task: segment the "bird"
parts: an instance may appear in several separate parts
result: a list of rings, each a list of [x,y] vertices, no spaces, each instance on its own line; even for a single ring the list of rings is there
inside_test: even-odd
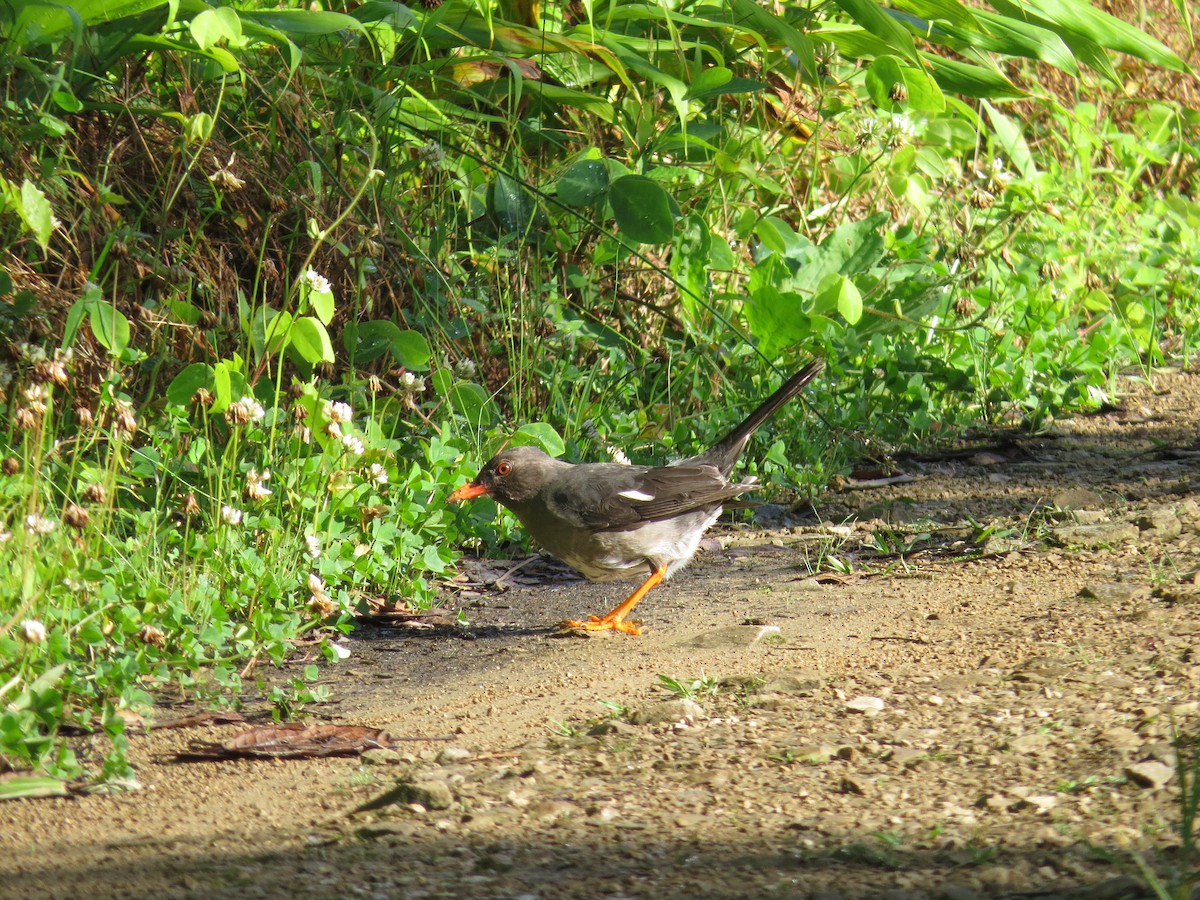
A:
[[[447,500],[455,504],[487,495],[512,512],[540,546],[593,582],[644,579],[625,600],[605,615],[563,622],[562,628],[642,634],[642,628],[627,619],[631,611],[654,587],[690,562],[705,532],[716,521],[726,503],[758,487],[754,479],[731,481],[729,477],[753,433],[822,371],[823,362],[817,358],[800,369],[723,438],[706,451],[660,467],[612,463],[570,463],[553,457],[533,445],[504,448],[485,464],[474,480],[453,491]]]

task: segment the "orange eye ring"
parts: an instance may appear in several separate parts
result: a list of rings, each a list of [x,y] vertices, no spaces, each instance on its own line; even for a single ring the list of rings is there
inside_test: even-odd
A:
[[[510,474],[512,470],[512,464],[507,461],[502,461],[497,465],[496,470],[497,474],[501,476],[506,476]]]

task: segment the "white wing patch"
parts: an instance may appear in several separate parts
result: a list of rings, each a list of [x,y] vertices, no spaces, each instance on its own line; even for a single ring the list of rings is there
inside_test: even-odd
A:
[[[649,502],[655,500],[656,496],[634,489],[618,492],[618,496],[631,500],[645,502]]]

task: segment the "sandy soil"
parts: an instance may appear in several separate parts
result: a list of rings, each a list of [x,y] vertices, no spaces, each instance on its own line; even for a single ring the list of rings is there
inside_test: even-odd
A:
[[[471,624],[418,630],[367,624],[350,641],[352,657],[326,674],[333,700],[309,711],[323,721],[379,726],[394,736],[440,738],[344,759],[180,763],[172,757],[192,740],[225,740],[238,726],[148,732],[131,739],[143,790],[111,795],[0,804],[0,895],[18,897],[842,897],[1140,897],[1135,853],[1171,876],[1179,815],[1171,728],[1196,732],[1200,718],[1200,505],[1194,495],[1200,482],[1200,375],[1171,371],[1134,384],[1119,411],[1057,423],[1052,432],[960,455],[900,460],[909,482],[867,489],[852,483],[822,499],[818,513],[766,510],[776,528],[720,527],[703,558],[639,606],[646,635],[558,637],[552,623],[612,606],[622,586],[584,584],[548,564],[473,563],[446,603],[466,609]],[[686,700],[663,688],[661,674],[695,687]],[[833,557],[845,573],[813,577],[810,570]]]

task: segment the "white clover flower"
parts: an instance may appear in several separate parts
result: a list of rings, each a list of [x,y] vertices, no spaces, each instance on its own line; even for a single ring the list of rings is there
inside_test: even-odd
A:
[[[417,376],[411,372],[405,372],[400,376],[399,385],[401,391],[408,394],[416,394],[425,391],[425,382],[423,378]]]
[[[41,643],[46,641],[47,637],[46,629],[43,623],[37,620],[28,619],[21,622],[21,632],[24,639],[30,643]]]
[[[608,446],[607,451],[610,457],[615,463],[628,466],[632,463],[620,447],[612,446]]]
[[[355,456],[361,455],[364,451],[364,446],[360,438],[352,434],[346,434],[341,439],[343,446],[348,453]]]
[[[448,357],[444,361],[444,366],[450,368],[455,378],[467,381],[472,381],[476,378],[477,372],[477,368],[476,363],[471,359],[465,358],[452,363]]]
[[[306,535],[305,540],[307,553],[311,558],[316,559],[320,557],[321,553],[319,539],[314,535]]]
[[[27,342],[19,342],[16,348],[18,357],[26,364],[33,365],[47,360],[47,354],[44,348],[38,345]]]
[[[445,155],[445,151],[439,143],[431,140],[423,145],[418,149],[418,155],[420,159],[434,166],[440,166],[444,159]]]
[[[349,648],[344,645],[331,641],[330,640],[329,645],[338,660],[345,660],[351,656],[351,652]]]
[[[241,524],[243,516],[243,511],[229,505],[223,505],[221,509],[221,517],[222,521],[231,526],[237,526]]]
[[[335,402],[327,401],[324,406],[323,410],[325,418],[336,424],[352,422],[353,414],[353,410],[349,404],[341,401]]]
[[[265,487],[264,483],[272,477],[269,469],[265,470],[260,474],[256,469],[251,468],[247,474],[246,494],[247,498],[253,501],[262,500],[272,495],[272,491]]]
[[[388,475],[384,466],[378,463],[372,463],[369,469],[369,474],[372,481],[381,486],[388,484]]]
[[[56,524],[54,521],[38,514],[28,514],[24,520],[26,529],[30,533],[36,535],[46,535],[54,531]]]
[[[12,539],[12,534],[11,530],[5,529],[0,529],[0,544],[6,543]]]
[[[329,281],[315,270],[310,268],[305,274],[304,280],[313,292],[322,293],[327,293],[331,291],[331,285]]]
[[[371,553],[371,546],[365,543],[360,543],[355,546],[353,553],[355,558],[361,558]]]
[[[325,586],[322,579],[315,573],[309,573],[307,581],[309,592],[315,596],[325,594]]]

